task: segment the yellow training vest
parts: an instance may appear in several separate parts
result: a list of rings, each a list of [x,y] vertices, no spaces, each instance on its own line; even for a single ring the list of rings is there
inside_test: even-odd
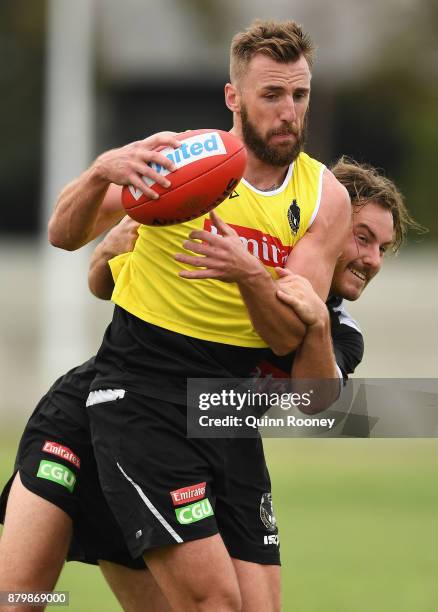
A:
[[[215,279],[188,280],[177,276],[182,268],[193,269],[174,260],[174,254],[184,251],[182,244],[192,230],[199,229],[212,230],[208,214],[197,219],[177,225],[164,227],[140,226],[138,239],[131,256],[114,258],[112,267],[116,282],[112,300],[126,311],[151,324],[194,338],[244,347],[262,348],[267,346],[254,329],[236,283],[225,283]],[[302,152],[291,166],[283,183],[278,189],[270,192],[259,191],[243,179],[229,197],[215,209],[218,215],[236,230],[248,250],[260,260],[275,278],[274,266],[284,266],[291,249],[305,233],[315,217],[320,203],[324,165]]]

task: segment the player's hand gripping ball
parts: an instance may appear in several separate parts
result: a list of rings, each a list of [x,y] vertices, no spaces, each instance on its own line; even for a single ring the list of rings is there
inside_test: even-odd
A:
[[[124,186],[122,192],[122,203],[128,215],[138,222],[146,225],[161,226],[177,224],[204,215],[213,209],[229,196],[242,177],[246,166],[247,156],[243,143],[229,132],[211,129],[200,129],[181,133],[176,138],[182,142],[178,149],[166,148],[160,151],[174,162],[176,169],[173,173],[155,163],[150,163],[151,167],[171,181],[171,186],[167,189],[159,185],[149,178],[142,176],[143,181],[160,195],[159,199],[155,200],[146,196],[132,185]]]

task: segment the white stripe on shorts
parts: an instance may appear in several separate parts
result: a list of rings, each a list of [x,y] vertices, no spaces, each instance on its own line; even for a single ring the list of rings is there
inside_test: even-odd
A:
[[[86,403],[86,407],[92,406],[101,403],[112,401],[119,399],[123,399],[125,395],[125,389],[107,389],[103,390],[91,391],[88,396]]]
[[[178,543],[182,543],[183,539],[178,535],[172,527],[160,513],[144,493],[140,486],[136,483],[125,473],[123,469],[117,461],[117,466],[123,475],[134,487],[145,504],[152,513],[172,536]]]

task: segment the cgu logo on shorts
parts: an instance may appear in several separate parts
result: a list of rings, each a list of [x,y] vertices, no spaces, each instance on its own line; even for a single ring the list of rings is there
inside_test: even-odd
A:
[[[235,230],[244,246],[249,252],[260,260],[264,265],[269,267],[284,266],[290,253],[292,250],[292,246],[286,246],[277,238],[268,234],[265,234],[258,230],[240,226],[229,223],[227,224]],[[217,233],[217,228],[213,226],[209,219],[205,219],[203,228],[211,233]]]
[[[46,440],[42,448],[43,451],[51,454],[56,455],[68,461],[74,465],[79,469],[80,467],[80,458],[67,447],[55,442]]]
[[[204,158],[226,154],[226,148],[220,135],[216,132],[208,132],[210,133],[201,134],[190,137],[182,141],[180,148],[176,149],[168,147],[159,152],[164,155],[173,162],[178,169]],[[169,170],[154,162],[149,162],[148,165],[154,170],[162,176],[170,174]],[[131,185],[129,189],[134,199],[138,200],[143,194],[140,190]],[[142,176],[142,180],[149,186],[155,184],[154,180],[148,177]]]
[[[37,474],[37,477],[49,480],[65,487],[71,492],[73,491],[76,481],[76,476],[71,470],[64,466],[55,462],[45,460],[41,460]]]
[[[179,523],[185,525],[193,523],[213,515],[214,514],[213,509],[210,502],[208,498],[207,498],[197,502],[180,508],[176,508],[175,511],[176,517]]]

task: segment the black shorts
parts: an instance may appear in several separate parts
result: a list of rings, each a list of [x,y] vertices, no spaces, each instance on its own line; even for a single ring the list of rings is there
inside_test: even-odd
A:
[[[101,490],[91,442],[85,406],[86,392],[81,402],[71,393],[60,393],[64,390],[62,386],[51,391],[39,402],[26,427],[20,442],[13,475],[4,488],[0,498],[0,522],[4,521],[7,501],[11,485],[18,470],[24,487],[60,508],[73,519],[73,536],[68,559],[95,564],[101,559],[121,564],[134,569],[145,569],[143,558],[133,559],[129,553],[119,528]],[[63,409],[56,405],[61,396]],[[71,414],[67,410],[70,406]]]
[[[150,549],[203,538],[220,533],[231,556],[238,559],[263,564],[280,564],[279,557],[278,532],[272,507],[271,486],[260,438],[238,439],[187,439],[186,434],[186,407],[124,390],[93,391],[88,401],[91,433],[102,487],[108,502],[123,532],[126,543],[133,557],[138,557]]]

